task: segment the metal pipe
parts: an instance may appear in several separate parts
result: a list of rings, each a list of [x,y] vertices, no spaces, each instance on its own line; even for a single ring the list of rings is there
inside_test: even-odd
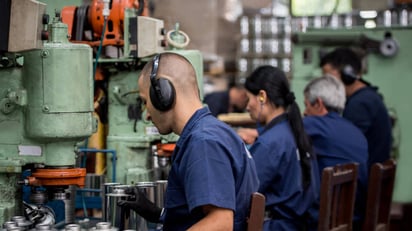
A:
[[[78,148],[77,152],[83,152],[88,153],[86,152],[97,153],[99,152],[107,154],[108,153],[112,154],[112,166],[113,170],[112,175],[112,181],[115,182],[116,180],[116,168],[117,154],[116,150],[110,149],[101,149],[83,148]]]
[[[297,33],[292,35],[292,40],[295,44],[304,43],[313,43],[327,45],[335,45],[354,44],[358,44],[365,40],[366,36],[362,32],[344,31],[334,31],[334,33],[330,33],[330,31],[319,31],[315,30],[308,33]]]

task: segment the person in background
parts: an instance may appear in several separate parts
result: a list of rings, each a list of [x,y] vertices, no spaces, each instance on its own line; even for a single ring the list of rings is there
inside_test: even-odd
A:
[[[280,69],[270,66],[261,66],[252,72],[250,76],[246,79],[245,86],[247,90],[248,100],[247,109],[252,119],[257,120],[259,135],[249,150],[255,161],[257,171],[260,182],[259,190],[266,198],[266,219],[264,223],[264,230],[302,230],[307,226],[308,210],[318,197],[316,193],[320,187],[316,160],[313,154],[311,145],[303,127],[302,119],[294,95],[290,90],[288,81],[285,75]]]
[[[243,86],[237,85],[233,85],[226,91],[218,91],[207,94],[204,98],[204,103],[207,104],[212,114],[216,117],[220,114],[235,113],[239,113],[244,112],[247,104],[247,98],[246,91]]]
[[[376,162],[383,162],[390,158],[392,141],[391,124],[389,115],[381,96],[378,94],[377,89],[361,78],[362,64],[361,60],[357,54],[349,48],[337,48],[321,58],[320,65],[324,74],[332,75],[343,82],[347,98],[345,108],[343,112],[343,117],[349,120],[357,126],[364,134],[368,142],[368,150],[369,154],[368,161],[368,166]]]
[[[304,89],[304,100],[305,108],[304,112],[305,116],[303,120],[305,130],[311,139],[318,163],[319,176],[321,176],[322,172],[325,167],[354,162],[359,163],[358,178],[353,224],[355,230],[360,230],[365,211],[366,193],[367,189],[368,171],[367,163],[368,157],[368,146],[367,141],[362,132],[352,123],[341,116],[345,103],[345,90],[343,84],[335,78],[328,76],[316,78],[309,82]]]
[[[165,197],[164,210],[157,207],[140,193],[136,194],[136,200],[118,202],[119,206],[132,209],[150,222],[163,222],[163,230],[245,230],[251,196],[258,188],[258,180],[253,159],[242,141],[230,127],[213,116],[207,107],[203,107],[199,94],[195,71],[190,62],[184,57],[174,53],[164,53],[155,57],[152,61],[147,63],[143,69],[138,81],[139,95],[146,109],[146,119],[153,122],[160,134],[167,134],[173,132],[180,136],[172,156],[172,165],[169,174]]]

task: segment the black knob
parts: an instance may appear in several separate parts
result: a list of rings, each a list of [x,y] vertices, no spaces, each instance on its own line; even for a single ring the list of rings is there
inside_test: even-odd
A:
[[[47,14],[43,14],[42,22],[44,26],[45,25],[49,23],[49,15]]]

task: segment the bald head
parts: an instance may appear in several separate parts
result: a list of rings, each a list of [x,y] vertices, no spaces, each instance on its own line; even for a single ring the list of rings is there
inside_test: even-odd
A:
[[[199,92],[195,70],[190,62],[184,57],[180,55],[173,53],[161,53],[159,61],[159,66],[157,72],[157,77],[165,78],[172,82],[175,89],[181,94],[192,97],[196,97],[200,99]],[[146,64],[142,71],[141,76],[143,79],[143,83],[144,87],[150,87],[150,75],[152,71],[153,64],[153,60],[152,60]]]
[[[162,53],[160,56],[156,75],[156,79],[160,79],[164,83],[168,83],[162,86],[174,89],[174,97],[168,100],[162,99],[169,104],[162,109],[156,101],[159,100],[159,97],[153,98],[151,96],[151,89],[152,89],[150,76],[152,71],[153,64],[153,60],[146,64],[142,71],[138,81],[139,91],[139,95],[144,105],[146,105],[146,119],[152,121],[158,129],[161,134],[167,134],[171,132],[178,134],[181,132],[187,122],[196,111],[203,107],[200,97],[195,70],[189,61],[182,56],[174,53]],[[166,91],[161,94],[168,92]]]

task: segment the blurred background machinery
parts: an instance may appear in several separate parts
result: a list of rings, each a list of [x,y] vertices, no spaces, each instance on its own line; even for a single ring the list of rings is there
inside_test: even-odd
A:
[[[142,67],[154,55],[165,51],[178,53],[186,57],[195,67],[202,95],[202,84],[203,62],[201,53],[196,50],[184,50],[190,40],[177,24],[167,32],[162,21],[149,16],[148,3],[142,0],[92,0],[88,1],[74,0],[5,0],[0,4],[0,17],[4,23],[0,27],[0,95],[0,175],[0,224],[11,222],[17,223],[18,216],[24,216],[30,227],[53,224],[59,222],[66,224],[73,223],[76,215],[76,208],[83,208],[82,216],[87,217],[89,209],[106,209],[102,197],[104,183],[110,182],[121,185],[136,185],[140,182],[160,182],[167,178],[170,156],[178,137],[173,134],[165,136],[159,134],[151,122],[143,120],[141,104],[138,94],[137,80]],[[64,209],[49,206],[45,203],[54,199],[62,200]],[[64,220],[59,219],[63,213]]]

